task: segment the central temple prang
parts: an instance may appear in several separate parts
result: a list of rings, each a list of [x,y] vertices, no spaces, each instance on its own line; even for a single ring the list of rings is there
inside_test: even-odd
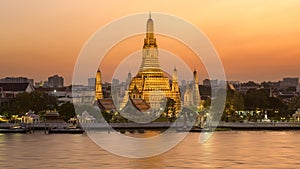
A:
[[[129,100],[136,102],[133,100],[139,100],[143,101],[147,103],[151,109],[162,109],[162,101],[168,98],[174,100],[176,112],[179,112],[181,105],[180,90],[179,92],[178,82],[177,71],[178,70],[174,69],[171,85],[169,82],[169,78],[165,77],[164,73],[160,67],[158,55],[158,48],[156,40],[154,36],[154,23],[151,17],[151,13],[149,13],[149,18],[146,25],[146,36],[144,39],[144,43],[142,51],[142,60],[140,68],[136,76],[132,80],[127,91],[125,92],[125,96],[123,102],[119,108],[123,109]]]

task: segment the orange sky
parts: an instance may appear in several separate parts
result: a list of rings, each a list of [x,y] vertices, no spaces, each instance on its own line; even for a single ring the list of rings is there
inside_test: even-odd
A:
[[[298,68],[300,64],[300,0],[209,0],[179,1],[174,0],[130,1],[113,1],[89,0],[85,1],[73,0],[53,0],[49,1],[29,0],[0,0],[0,55],[1,59],[0,66],[0,77],[11,76],[27,76],[36,80],[45,80],[49,76],[55,74],[63,75],[67,84],[70,84],[74,65],[81,48],[91,35],[102,26],[116,19],[130,14],[150,11],[167,13],[181,17],[195,25],[207,35],[216,48],[224,65],[227,79],[244,81],[253,80],[257,81],[270,80],[278,80],[285,76],[300,77],[300,72]],[[158,39],[158,44],[163,47],[163,40]],[[140,49],[142,44],[136,43]]]

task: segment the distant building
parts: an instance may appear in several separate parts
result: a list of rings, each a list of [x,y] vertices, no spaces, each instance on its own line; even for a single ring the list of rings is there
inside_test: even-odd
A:
[[[72,85],[72,90],[70,94],[71,94],[72,99],[73,103],[77,104],[81,103],[86,104],[93,104],[95,100],[95,89],[93,88],[91,89],[90,87],[86,86],[78,85],[74,85],[73,87]]]
[[[271,88],[275,89],[280,87],[280,82],[273,82],[270,81],[266,82],[262,82],[261,85],[262,87],[267,88]]]
[[[103,98],[111,98],[112,96],[112,92],[111,94],[112,90],[112,84],[107,82],[106,82],[102,84],[102,90]]]
[[[212,86],[213,87],[218,85],[218,80],[216,80],[204,79],[203,82],[203,86]]]
[[[44,83],[42,85],[43,88],[49,88],[49,86],[48,81],[44,81]]]
[[[119,79],[114,79],[116,78],[112,79],[112,83],[114,86],[119,85],[120,82]]]
[[[300,94],[300,86],[299,84],[296,88],[297,93]]]
[[[15,98],[18,94],[26,92],[30,93],[31,92],[35,90],[31,84],[32,83],[0,83],[0,88],[1,98],[7,99],[11,99]]]
[[[181,86],[186,86],[187,84],[186,80],[181,80]]]
[[[70,87],[54,88],[49,88],[40,87],[35,89],[35,90],[38,91],[45,93],[52,96],[55,96],[58,100],[59,105],[64,103],[68,102],[72,103],[73,102],[72,89]],[[74,96],[78,96],[76,95],[74,94]]]
[[[29,79],[26,77],[7,77],[0,79],[0,83],[29,83],[33,86],[34,85],[34,81],[33,79]]]
[[[77,115],[77,119],[78,119],[80,123],[95,123],[96,122],[96,118],[91,115],[86,111],[84,111],[81,115]]]
[[[241,84],[240,83],[239,81],[227,81],[228,84],[237,85]]]
[[[212,91],[210,86],[208,86],[200,85],[199,87],[199,91],[201,95],[201,100],[206,100],[211,98],[212,94],[211,93]]]
[[[21,119],[21,123],[36,123],[40,122],[40,116],[34,113],[34,111],[30,110],[24,115],[26,116],[22,116]]]
[[[35,82],[34,87],[36,88],[43,87],[43,82],[41,81],[39,82]]]
[[[259,89],[260,85],[252,81],[249,81],[245,83],[241,83],[238,89],[237,89],[240,93],[245,94],[249,91],[248,90],[252,89],[255,90]]]
[[[216,85],[220,86],[224,86],[227,85],[227,81],[223,80],[218,80],[220,81],[217,81]]]
[[[64,78],[62,76],[54,75],[50,77],[48,77],[48,86],[51,88],[59,88],[64,87]]]
[[[209,79],[204,79],[203,82],[203,86],[211,86],[210,81]]]
[[[298,86],[299,82],[299,78],[293,78],[287,77],[289,78],[283,78],[283,81],[280,82],[280,86],[283,87],[294,87]]]
[[[90,87],[94,88],[96,83],[96,78],[88,78],[88,87]]]

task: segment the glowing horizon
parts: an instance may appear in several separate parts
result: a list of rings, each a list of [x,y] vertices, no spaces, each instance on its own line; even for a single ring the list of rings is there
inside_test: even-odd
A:
[[[138,1],[109,1],[89,1],[90,3],[75,1],[55,1],[42,2],[31,0],[18,2],[5,0],[0,2],[1,35],[0,44],[1,67],[0,78],[8,76],[24,76],[35,79],[35,81],[46,80],[48,76],[55,74],[64,76],[66,84],[70,84],[76,59],[83,45],[94,32],[111,21],[130,14],[150,11],[167,13],[182,17],[196,26],[205,33],[214,45],[224,65],[227,79],[243,81],[253,80],[258,82],[263,81],[277,81],[285,77],[300,77],[298,66],[300,62],[300,52],[298,48],[300,36],[300,1],[295,0],[279,1],[263,1],[255,0],[235,1],[231,0],[211,1],[190,1],[186,3],[179,1],[162,1],[154,0],[151,4]],[[158,42],[159,47],[167,47],[168,40],[163,37],[159,37]],[[141,49],[143,39],[135,38],[139,41],[130,43],[137,46],[131,48]],[[199,70],[200,82],[205,76],[205,72]],[[120,46],[120,50],[127,51]],[[178,44],[174,49],[180,48]],[[103,81],[109,81],[105,77]]]

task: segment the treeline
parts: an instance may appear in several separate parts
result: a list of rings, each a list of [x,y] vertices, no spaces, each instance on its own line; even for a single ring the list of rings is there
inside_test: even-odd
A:
[[[257,89],[249,89],[246,94],[242,94],[235,90],[227,89],[227,93],[225,107],[224,112],[222,118],[223,121],[232,121],[243,120],[256,121],[264,118],[265,114],[267,114],[268,118],[272,120],[281,120],[281,118],[289,119],[292,115],[297,109],[300,105],[300,96],[292,98],[289,102],[285,102],[281,99],[276,97],[269,97],[269,90],[263,89],[255,90]],[[240,112],[245,110],[248,111],[258,111],[261,113],[247,114],[241,114]]]
[[[300,108],[300,98],[299,96],[292,98],[287,102],[279,98],[269,96],[269,90],[261,89],[257,90],[253,89],[248,90],[246,94],[242,94],[235,90],[228,88],[227,93],[225,107],[221,121],[243,121],[241,120],[255,121],[262,120],[267,113],[268,118],[272,120],[282,120],[282,118],[287,119],[291,118],[297,109]],[[53,111],[57,111],[63,119],[68,120],[68,119],[76,116],[75,110],[73,104],[68,102],[59,105],[56,97],[40,91],[34,91],[30,93],[25,92],[17,95],[15,98],[9,101],[1,101],[0,110],[0,115],[4,115],[9,119],[14,115],[23,115],[30,110],[31,110],[42,117],[48,110]],[[173,100],[168,100],[164,112],[168,112],[160,117],[157,121],[175,121],[174,106]],[[100,110],[96,110],[93,106],[83,106],[76,107],[80,116],[86,109],[87,112],[98,120],[103,118],[102,117],[99,113]],[[103,117],[111,122],[126,122],[127,119],[123,117],[117,112],[102,112]],[[208,107],[210,104],[210,100],[206,100],[204,103],[204,107]],[[252,113],[243,114],[248,111]],[[260,112],[258,113],[254,113],[252,112]]]
[[[13,115],[17,115],[21,116],[26,114],[29,110],[33,111],[37,114],[41,116],[45,114],[47,110],[53,111],[57,111],[64,120],[67,120],[72,117],[76,116],[75,110],[73,104],[68,102],[60,105],[58,103],[57,97],[49,95],[46,93],[39,91],[34,91],[30,93],[25,92],[17,95],[14,99],[7,101],[3,102],[2,100],[1,105],[1,109],[0,114],[6,116],[6,118],[10,119]]]

